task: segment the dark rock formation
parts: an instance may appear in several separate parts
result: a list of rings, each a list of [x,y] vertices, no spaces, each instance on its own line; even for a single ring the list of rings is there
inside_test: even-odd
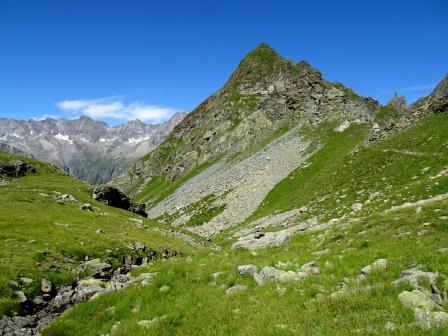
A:
[[[119,208],[133,212],[146,217],[145,206],[144,204],[135,203],[131,199],[116,188],[108,186],[101,186],[94,189],[92,196],[93,198],[109,206]]]
[[[0,165],[0,177],[3,178],[16,178],[24,176],[29,173],[32,173],[36,171],[34,167],[30,164],[24,162],[20,160],[9,160],[11,161],[1,162]]]

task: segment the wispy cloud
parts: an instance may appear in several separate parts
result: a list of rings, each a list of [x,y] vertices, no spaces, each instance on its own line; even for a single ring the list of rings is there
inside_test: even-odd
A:
[[[150,105],[139,102],[125,103],[119,100],[114,100],[111,98],[99,98],[101,99],[89,100],[69,100],[58,102],[57,105],[62,111],[69,112],[75,116],[86,115],[95,119],[101,120],[106,119],[115,119],[121,121],[127,121],[137,119],[151,123],[159,123],[168,119],[178,111],[171,108],[162,107],[155,105]]]
[[[424,91],[432,89],[434,89],[437,84],[425,84],[423,85],[418,85],[401,88],[400,88],[396,90],[398,93],[415,92]]]

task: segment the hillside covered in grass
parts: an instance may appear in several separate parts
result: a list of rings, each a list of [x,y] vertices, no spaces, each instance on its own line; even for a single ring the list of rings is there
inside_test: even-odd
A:
[[[74,279],[83,276],[75,271],[80,261],[96,258],[108,260],[117,265],[121,264],[123,256],[130,253],[128,245],[136,241],[140,241],[150,248],[160,252],[162,248],[177,251],[187,255],[192,251],[189,245],[177,239],[163,236],[159,233],[144,228],[146,220],[142,217],[123,210],[112,208],[94,200],[91,196],[93,188],[89,185],[78,181],[57,168],[37,161],[5,153],[0,153],[0,165],[18,160],[30,164],[35,170],[22,177],[3,180],[0,189],[0,254],[2,262],[0,273],[0,315],[9,314],[20,309],[12,297],[16,284],[23,277],[34,281],[24,288],[24,293],[31,298],[40,292],[40,282],[43,277],[49,278],[56,286],[72,283]],[[81,210],[81,206],[87,203],[91,205],[92,211]]]

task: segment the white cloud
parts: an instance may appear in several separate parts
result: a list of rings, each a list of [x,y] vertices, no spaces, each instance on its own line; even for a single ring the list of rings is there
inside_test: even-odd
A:
[[[37,121],[41,121],[49,118],[54,119],[58,119],[62,117],[59,115],[49,114],[45,114],[43,115],[42,115],[38,117],[33,117],[32,119]]]
[[[114,119],[122,121],[127,121],[136,119],[140,119],[142,121],[152,123],[160,123],[170,118],[177,111],[173,109],[152,105],[148,105],[143,103],[137,102],[126,104],[121,101],[114,101],[109,98],[100,98],[102,99],[90,100],[69,100],[58,102],[57,105],[61,110],[70,112],[76,116],[85,115],[99,120],[104,119]]]
[[[124,105],[120,102],[114,102],[110,103],[97,104],[95,103],[87,105],[82,108],[84,113],[85,114],[93,118],[108,118],[124,119],[123,108],[124,110]]]
[[[66,100],[68,101],[64,101],[57,103],[58,107],[63,110],[78,110],[84,107],[89,105],[91,103],[90,101],[82,100],[70,100],[72,101]]]
[[[419,85],[407,87],[397,89],[396,91],[400,93],[401,92],[405,93],[406,92],[415,92],[428,90],[433,89],[435,88],[436,84],[428,84],[424,85]]]

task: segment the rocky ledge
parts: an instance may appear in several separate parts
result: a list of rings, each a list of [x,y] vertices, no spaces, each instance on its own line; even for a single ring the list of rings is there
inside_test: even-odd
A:
[[[81,302],[94,299],[104,294],[120,290],[133,285],[145,286],[151,284],[157,273],[141,273],[136,277],[130,273],[131,269],[148,265],[148,261],[160,258],[167,259],[179,256],[178,252],[164,249],[161,254],[149,249],[141,242],[133,242],[130,247],[136,253],[137,257],[129,255],[123,258],[120,268],[114,269],[110,263],[97,258],[81,262],[78,271],[91,274],[86,278],[76,281],[71,285],[64,285],[56,288],[47,277],[41,279],[40,289],[42,293],[33,298],[27,298],[21,288],[32,283],[33,279],[21,278],[15,286],[17,289],[14,293],[14,297],[19,303],[26,316],[3,317],[0,321],[0,336],[15,336],[38,335],[43,328],[65,311]]]

